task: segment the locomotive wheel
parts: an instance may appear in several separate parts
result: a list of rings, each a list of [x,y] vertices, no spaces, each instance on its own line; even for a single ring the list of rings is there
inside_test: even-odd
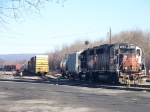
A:
[[[108,76],[108,83],[111,84],[112,82],[112,75],[110,73]]]
[[[117,74],[115,73],[111,73],[113,74],[109,74],[108,78],[108,82],[111,83],[118,84],[119,83],[119,79]]]
[[[89,81],[93,82],[91,81],[93,81],[92,76],[93,75],[89,75]]]
[[[113,75],[113,82],[114,84],[118,84],[119,82],[119,78],[117,74],[115,72]]]
[[[93,78],[93,82],[98,82],[98,77],[97,73],[94,73]]]
[[[92,77],[92,82],[96,82],[96,78],[95,75],[96,77],[95,73]]]
[[[85,80],[85,81],[89,81],[89,74],[86,73]]]
[[[76,76],[73,72],[72,78],[73,76],[73,80],[76,80]]]

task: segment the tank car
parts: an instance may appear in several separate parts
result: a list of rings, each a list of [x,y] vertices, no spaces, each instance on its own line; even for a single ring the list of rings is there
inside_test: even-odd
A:
[[[82,51],[77,51],[73,52],[69,54],[68,55],[66,59],[65,57],[65,59],[61,61],[60,66],[62,74],[62,76],[65,76],[70,79],[78,79],[79,78],[79,74],[81,71],[80,67],[81,63],[80,59],[80,55]]]
[[[88,49],[84,50],[80,55],[81,55],[81,60],[80,58],[81,64],[81,71],[79,74],[80,78],[85,80],[98,81],[103,80],[108,81],[114,83],[118,83],[118,82],[122,83],[122,82],[126,83],[128,81],[132,81],[136,82],[136,83],[141,81],[145,78],[146,74],[145,71],[146,73],[144,62],[142,59],[142,52],[141,48],[135,45],[124,43],[117,43],[113,44],[106,44],[98,46]]]
[[[65,77],[63,78],[68,77],[68,68],[67,64],[68,58],[63,59],[60,63],[60,70],[62,74],[62,77]]]

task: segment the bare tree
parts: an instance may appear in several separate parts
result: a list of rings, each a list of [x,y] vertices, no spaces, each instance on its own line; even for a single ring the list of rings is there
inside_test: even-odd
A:
[[[67,1],[65,0],[0,0],[0,27],[4,27],[5,29],[5,25],[9,23],[8,20],[11,18],[15,19],[18,22],[22,22],[24,17],[27,15],[27,16],[31,17],[36,16],[40,16],[40,10],[44,8],[44,6],[46,3],[47,2],[51,2],[62,3],[62,6],[64,6],[64,1]]]

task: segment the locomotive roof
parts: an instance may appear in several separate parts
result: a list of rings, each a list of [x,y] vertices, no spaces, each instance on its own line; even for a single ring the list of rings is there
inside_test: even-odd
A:
[[[130,45],[135,46],[137,45],[126,43],[121,42],[123,43],[121,43],[117,42],[119,43],[115,43],[112,47],[112,48],[118,45],[126,46]]]
[[[102,49],[105,48],[109,48],[113,46],[115,44],[101,44],[103,45],[92,47],[95,48],[101,49],[102,47]]]
[[[103,44],[99,46],[96,46],[92,48],[93,49],[93,48],[101,49],[102,48],[103,49],[103,48],[111,48],[112,47],[112,48],[118,45],[122,45],[122,46],[128,46],[128,45],[131,45],[134,46],[133,44],[125,43],[125,42],[121,42],[121,43],[118,42],[118,43],[114,43],[114,44]],[[135,46],[136,46],[136,45]]]
[[[85,50],[81,50],[79,51],[74,51],[71,53],[69,54],[80,53],[81,53]]]

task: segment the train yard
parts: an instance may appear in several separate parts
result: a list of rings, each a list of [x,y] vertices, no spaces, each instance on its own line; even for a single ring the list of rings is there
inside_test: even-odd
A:
[[[129,112],[134,111],[138,112],[145,111],[149,111],[149,101],[150,83],[147,81],[147,87],[132,87],[128,88],[124,85],[120,85],[104,83],[88,82],[77,80],[61,79],[57,81],[57,76],[61,74],[49,74],[45,76],[38,76],[34,74],[23,72],[24,76],[21,80],[18,74],[15,79],[12,75],[0,75],[0,96],[1,94],[0,101],[1,99],[0,106],[0,111],[14,111],[18,112],[23,111],[35,111],[40,112],[44,111],[57,112],[69,112],[67,111],[74,112],[76,111],[81,112],[96,112],[100,111],[107,112]]]
[[[7,65],[4,68],[6,69],[0,71],[0,94],[5,97],[0,100],[4,100],[4,107],[0,105],[0,110],[7,111],[38,111],[36,112],[46,111],[57,112],[55,111],[64,112],[69,112],[67,111],[76,112],[74,111],[83,112],[96,112],[100,111],[107,112],[129,112],[134,111],[138,112],[150,110],[149,108],[150,106],[149,102],[150,82],[146,75],[146,69],[145,64],[142,58],[142,53],[141,48],[135,45],[131,45],[126,43],[116,43],[111,45],[107,44],[96,47],[90,49],[86,49],[82,51],[72,52],[64,59],[60,63],[60,69],[57,69],[57,71],[52,72],[49,65],[48,55],[38,55],[31,57],[29,61],[19,66]],[[9,106],[7,106],[8,102],[7,99],[10,99],[12,103],[17,99],[18,104],[12,104]],[[28,104],[32,102],[31,107],[27,108]],[[21,100],[25,106],[20,105]],[[22,108],[19,108],[15,105],[18,105]],[[13,95],[8,95],[12,92]],[[50,103],[48,102],[53,101]]]
[[[38,75],[31,73],[27,72],[23,72],[23,76],[21,80],[19,74],[17,74],[14,78],[14,75],[4,75],[6,74],[0,75],[0,81],[6,81],[21,82],[38,83],[42,83],[54,85],[66,85],[71,86],[84,87],[97,88],[114,89],[121,90],[138,91],[145,91],[150,92],[150,81],[148,78],[147,81],[145,83],[137,85],[131,84],[129,88],[127,85],[123,84],[112,84],[105,82],[88,82],[77,80],[63,78],[57,79],[59,75],[60,76],[62,75],[58,73],[54,74],[49,74],[45,76]]]

